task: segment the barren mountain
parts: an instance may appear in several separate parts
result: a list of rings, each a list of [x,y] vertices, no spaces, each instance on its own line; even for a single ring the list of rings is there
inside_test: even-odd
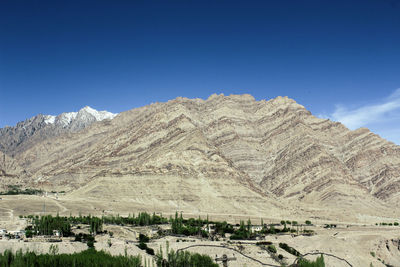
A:
[[[94,122],[113,118],[117,115],[106,111],[98,111],[87,106],[76,112],[63,113],[57,116],[45,115],[40,114],[24,121],[20,122],[14,127],[8,126],[0,129],[0,150],[12,157],[21,152],[24,151],[39,142],[46,140],[51,137],[55,137],[68,132],[78,132]]]
[[[0,150],[0,177],[4,176],[5,177],[17,177],[23,174],[23,169],[17,164],[15,160],[11,158],[2,152]]]
[[[6,150],[21,167],[31,173],[31,184],[70,191],[76,197],[113,199],[117,196],[125,200],[198,210],[210,210],[231,212],[281,209],[283,204],[288,202],[318,209],[329,207],[347,216],[356,212],[373,214],[390,210],[388,203],[397,203],[400,199],[400,147],[379,137],[366,129],[351,131],[339,123],[315,117],[301,105],[286,97],[257,101],[251,95],[212,95],[207,100],[180,98],[163,103],[158,103],[124,112],[111,120],[98,121],[88,126],[54,135],[29,136],[23,149]],[[4,140],[4,129],[1,133]]]

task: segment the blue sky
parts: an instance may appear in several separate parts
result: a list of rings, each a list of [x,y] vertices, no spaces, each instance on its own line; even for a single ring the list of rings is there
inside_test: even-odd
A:
[[[206,98],[213,93],[235,94],[250,93],[257,99],[267,99],[281,95],[293,98],[316,115],[341,121],[351,128],[366,127],[400,145],[400,74],[400,2],[396,0],[359,0],[311,1],[306,0],[256,1],[25,1],[2,0],[0,11],[0,126],[11,125],[39,113],[52,114],[77,110],[87,105],[97,109],[118,112],[160,101],[166,101],[178,96]]]

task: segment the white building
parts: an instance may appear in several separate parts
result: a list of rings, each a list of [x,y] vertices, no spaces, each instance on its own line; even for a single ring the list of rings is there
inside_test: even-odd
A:
[[[255,225],[251,227],[251,231],[252,233],[261,231],[263,227],[260,225]]]
[[[60,231],[56,230],[53,230],[53,236],[55,236],[60,237],[61,235]]]

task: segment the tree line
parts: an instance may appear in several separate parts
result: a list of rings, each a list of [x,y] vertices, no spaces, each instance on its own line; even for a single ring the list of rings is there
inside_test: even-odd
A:
[[[28,216],[29,219],[31,219],[32,225],[29,225],[26,229],[26,237],[32,237],[32,235],[53,235],[53,231],[58,231],[60,235],[67,237],[74,235],[71,230],[71,224],[77,224],[79,223],[84,224],[88,224],[90,227],[90,231],[93,235],[102,232],[103,222],[101,218],[89,216],[69,217],[62,217],[58,215],[54,217],[51,215],[46,215],[44,216]]]
[[[219,267],[219,265],[213,262],[210,256],[196,253],[192,253],[187,251],[179,251],[175,252],[173,249],[169,250],[169,244],[170,243],[166,242],[166,251],[165,256],[161,246],[156,255],[155,254],[156,263],[157,267]]]
[[[136,217],[135,214],[131,215],[129,213],[128,217],[122,217],[118,215],[116,216],[112,215],[108,216],[103,216],[102,219],[105,224],[125,225],[140,226],[145,226],[161,224],[167,224],[169,220],[161,215],[156,215],[154,212],[151,216],[149,213],[144,212],[140,212]]]
[[[32,225],[28,226],[25,230],[26,230],[26,237],[30,237],[33,235],[53,235],[53,231],[58,231],[61,235],[66,236],[70,236],[74,233],[71,232],[71,227],[70,223],[66,217],[60,217],[58,216],[54,217],[51,215],[47,215],[45,216],[37,217],[33,218]]]
[[[87,266],[124,267],[124,266],[131,267],[142,267],[142,260],[140,256],[113,256],[103,251],[97,251],[93,249],[89,249],[78,253],[68,254],[37,254],[34,252],[22,252],[22,250],[15,253],[15,254],[8,250],[4,251],[0,256],[0,266],[7,267],[21,267],[30,266],[53,267]]]
[[[194,236],[196,235],[204,237],[208,237],[208,232],[203,229],[203,225],[208,225],[208,219],[206,220],[202,220],[201,218],[197,219],[191,218],[187,220],[184,220],[182,216],[182,212],[179,217],[177,211],[175,214],[175,218],[170,217],[171,230],[173,234],[183,235],[188,236]]]
[[[27,188],[26,188],[23,190],[22,190],[20,185],[8,185],[8,190],[3,192],[0,192],[0,195],[29,195],[42,194],[43,192],[42,190]]]
[[[187,251],[183,252],[176,252],[172,250],[168,251],[164,258],[163,253],[159,251],[155,257],[155,265],[145,261],[143,266],[142,258],[139,255],[135,256],[121,255],[115,256],[103,251],[97,251],[94,249],[88,249],[79,253],[67,254],[57,254],[58,250],[57,247],[53,247],[50,252],[46,254],[37,254],[34,252],[24,252],[20,250],[14,253],[9,250],[4,251],[0,256],[0,266],[5,267],[23,267],[30,266],[53,267],[87,266],[121,267],[151,267],[149,266],[166,267],[218,267],[219,265],[213,262],[213,260],[207,255],[203,255],[196,253],[192,253]]]

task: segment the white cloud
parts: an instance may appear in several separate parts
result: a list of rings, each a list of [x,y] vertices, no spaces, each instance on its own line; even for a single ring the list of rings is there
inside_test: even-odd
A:
[[[400,136],[393,133],[400,133],[400,87],[388,97],[376,103],[366,105],[352,109],[342,105],[337,105],[335,110],[332,114],[327,116],[329,119],[341,122],[349,128],[354,130],[360,127],[368,127],[374,132],[400,145]]]

